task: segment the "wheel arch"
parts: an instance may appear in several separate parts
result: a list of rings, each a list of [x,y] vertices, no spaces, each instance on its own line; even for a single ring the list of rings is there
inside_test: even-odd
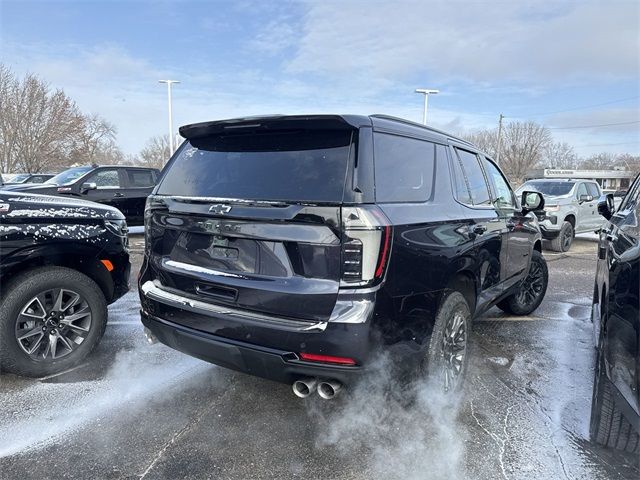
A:
[[[575,232],[576,224],[576,214],[573,212],[566,214],[564,220],[565,221],[570,222]]]
[[[111,276],[106,268],[99,260],[100,249],[88,245],[78,244],[56,245],[55,249],[48,245],[29,247],[13,253],[11,257],[3,262],[2,269],[2,277],[7,278],[30,269],[46,266],[56,266],[74,269],[88,276],[97,283],[104,295],[106,300],[110,302],[114,294],[114,285]]]
[[[447,289],[458,291],[463,295],[467,302],[471,313],[473,315],[476,309],[477,293],[476,281],[472,272],[468,270],[460,270],[452,276],[447,285]]]

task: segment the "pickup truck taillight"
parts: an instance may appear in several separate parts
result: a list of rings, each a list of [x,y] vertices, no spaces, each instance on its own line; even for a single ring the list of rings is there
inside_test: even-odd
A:
[[[362,206],[360,207],[342,207],[342,231],[341,286],[347,287],[370,286],[380,282],[384,277],[391,247],[392,231],[389,220],[377,206]]]

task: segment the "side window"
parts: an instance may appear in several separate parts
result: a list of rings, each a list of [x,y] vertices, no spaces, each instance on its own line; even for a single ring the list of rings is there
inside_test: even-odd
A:
[[[474,206],[491,206],[488,187],[476,154],[456,148],[456,151],[471,197]]]
[[[508,183],[500,171],[492,162],[485,158],[483,161],[484,167],[490,182],[492,184],[495,198],[494,203],[495,207],[499,209],[515,209],[516,205],[513,193]]]
[[[624,198],[618,210],[619,211],[623,211],[628,209],[630,205],[636,205],[640,200],[640,175],[638,175],[635,180],[628,192]]]
[[[589,196],[590,194],[594,199],[598,199],[600,195],[597,185],[594,183],[587,183],[587,188]]]
[[[576,197],[576,198],[580,199],[580,196],[583,195],[588,195],[587,187],[586,187],[585,183],[580,183],[577,190]]]
[[[430,197],[432,189],[433,175],[435,163],[435,143],[395,135],[380,133],[374,133],[374,140],[375,184],[376,202],[424,202]]]
[[[108,170],[101,170],[92,175],[84,181],[90,183],[96,183],[98,188],[120,188],[120,183],[118,171],[115,169],[110,169]]]
[[[452,162],[453,166],[454,187],[455,195],[459,202],[469,205],[473,205],[473,203],[466,178],[461,166],[460,162],[457,157],[454,157]]]
[[[150,170],[126,170],[128,179],[129,186],[132,188],[138,188],[151,187],[155,185],[154,172]]]

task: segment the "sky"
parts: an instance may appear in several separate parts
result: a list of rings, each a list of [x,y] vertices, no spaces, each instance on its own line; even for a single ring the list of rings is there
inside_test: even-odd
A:
[[[423,97],[413,92],[417,88],[438,88],[441,93],[429,99],[429,125],[457,134],[496,126],[501,112],[507,121],[532,120],[549,127],[556,140],[569,142],[581,157],[604,151],[640,154],[640,2],[541,1],[469,2],[447,1],[252,1],[23,1],[0,0],[0,60],[17,74],[34,73],[75,100],[83,112],[100,114],[118,127],[118,142],[126,153],[136,154],[150,137],[168,132],[166,86],[158,83],[159,78],[180,80],[173,90],[174,125],[226,118],[265,114],[332,113],[389,114],[421,122]]]

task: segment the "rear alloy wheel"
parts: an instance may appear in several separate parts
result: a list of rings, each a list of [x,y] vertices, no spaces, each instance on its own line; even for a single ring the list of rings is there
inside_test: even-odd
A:
[[[560,231],[558,237],[554,238],[550,243],[551,250],[558,252],[566,252],[570,249],[574,236],[574,229],[572,224],[568,221],[564,221]]]
[[[0,365],[3,371],[29,376],[40,376],[53,374],[70,368],[80,363],[99,341],[105,330],[107,315],[104,294],[93,280],[80,272],[65,267],[42,267],[24,272],[4,285],[0,302]]]
[[[518,315],[527,315],[533,312],[541,303],[546,293],[548,282],[548,270],[546,262],[541,253],[534,249],[532,256],[529,271],[526,278],[522,282],[518,291],[503,300],[496,305],[507,313]]]
[[[471,319],[470,309],[463,295],[455,291],[450,291],[445,297],[437,315],[426,360],[429,378],[441,385],[443,393],[457,392],[463,384],[466,373],[468,360],[468,347]]]

